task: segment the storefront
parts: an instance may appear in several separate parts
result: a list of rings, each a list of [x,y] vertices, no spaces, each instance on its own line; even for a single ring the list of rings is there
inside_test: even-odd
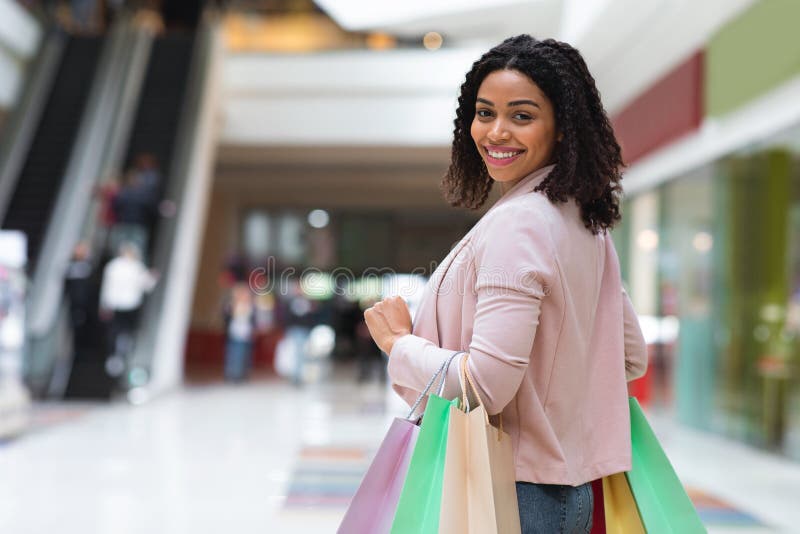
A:
[[[800,459],[800,126],[746,149],[736,151],[652,189],[628,198],[625,205],[626,222],[614,236],[622,245],[620,254],[626,282],[650,340],[651,372],[648,391],[652,407],[673,412],[681,422],[716,432]]]

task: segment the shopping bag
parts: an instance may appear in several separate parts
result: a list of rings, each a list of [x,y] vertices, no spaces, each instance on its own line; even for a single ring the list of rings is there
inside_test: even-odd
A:
[[[280,377],[287,378],[293,377],[296,371],[297,352],[294,342],[287,337],[283,337],[277,344],[275,350],[275,356],[274,367],[276,372]]]
[[[647,532],[661,534],[684,534],[705,533],[706,530],[685,490],[651,428],[637,400],[631,397],[629,401],[630,409],[632,448],[632,468],[626,476],[643,524]]]
[[[386,534],[390,532],[401,491],[404,484],[410,462],[419,434],[419,418],[415,415],[417,409],[437,378],[446,371],[450,361],[443,363],[439,370],[435,373],[422,392],[406,418],[396,418],[393,422],[350,504],[337,532],[341,534]]]
[[[465,355],[461,363],[460,372],[463,396],[461,406],[466,412],[451,403],[448,425],[446,457],[443,478],[439,534],[519,534],[521,530],[516,489],[515,475],[511,437],[506,433],[490,424],[488,415],[481,401],[467,364],[468,355]],[[470,410],[467,394],[468,385],[472,390],[479,404]]]
[[[448,425],[451,405],[457,404],[459,399],[447,400],[441,397],[444,391],[445,379],[450,362],[459,354],[464,354],[459,352],[450,357],[442,368],[442,380],[437,394],[430,394],[424,413],[416,445],[414,449],[399,500],[391,530],[391,534],[436,534],[438,530],[442,492],[442,485],[448,434]]]
[[[602,478],[602,489],[604,506],[605,526],[607,534],[645,534],[645,530],[638,512],[637,506],[632,494],[625,473],[619,473]]]
[[[591,534],[606,534],[604,497],[603,492],[603,479],[597,479],[592,482],[593,499],[594,503],[593,510]]]
[[[390,427],[368,470],[355,494],[338,530],[339,534],[384,534],[390,531],[397,504],[420,427],[412,420],[396,418]]]

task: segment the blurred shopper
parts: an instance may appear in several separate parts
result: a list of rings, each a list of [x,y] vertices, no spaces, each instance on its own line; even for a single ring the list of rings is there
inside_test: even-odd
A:
[[[285,337],[291,345],[291,365],[293,369],[291,380],[295,386],[301,386],[304,382],[305,365],[308,358],[308,341],[311,329],[316,323],[315,315],[317,304],[305,295],[299,280],[293,278],[288,281],[288,293],[282,304],[283,310],[281,315],[285,328]]]
[[[129,358],[133,349],[133,336],[136,330],[139,312],[146,293],[150,292],[156,284],[157,274],[148,270],[140,258],[140,253],[137,244],[128,242],[121,245],[119,255],[110,261],[104,268],[100,296],[100,315],[103,320],[110,323],[109,334],[109,359],[106,366],[111,375],[120,375],[130,366]]]
[[[143,258],[149,242],[149,227],[154,215],[157,200],[153,194],[152,188],[148,186],[144,180],[143,175],[134,170],[128,172],[125,177],[125,182],[114,197],[112,203],[115,222],[110,235],[110,246],[112,251],[118,251],[125,242],[135,244]]]
[[[137,27],[145,29],[149,31],[154,35],[162,34],[165,30],[165,24],[161,12],[161,2],[157,0],[147,0],[140,3],[136,12],[133,22]]]
[[[336,339],[336,346],[334,350],[334,357],[338,359],[351,358],[356,352],[356,333],[359,323],[363,323],[363,310],[358,301],[348,298],[342,294],[338,294],[334,297],[332,314]],[[372,343],[370,336],[370,343]]]
[[[355,350],[358,363],[358,370],[357,381],[360,383],[368,382],[374,375],[377,375],[381,383],[385,383],[386,379],[386,370],[382,351],[376,344],[371,337],[366,323],[363,318],[363,313],[360,318],[355,327]],[[361,304],[362,309],[367,309],[376,303],[375,299],[365,299]]]
[[[459,243],[431,279],[412,325],[407,305],[401,297],[386,298],[364,313],[374,341],[390,356],[388,369],[395,390],[411,404],[440,365],[459,350],[469,351],[467,364],[488,414],[500,414],[514,444],[518,504],[523,533],[591,532],[593,503],[592,480],[631,469],[631,440],[626,381],[643,376],[647,365],[646,347],[633,307],[622,287],[619,263],[609,231],[620,219],[622,153],[581,53],[566,43],[522,35],[508,39],[485,54],[469,70],[458,101],[450,166],[442,182],[449,203],[478,209],[496,181],[503,195]],[[445,395],[451,399],[459,395],[458,365],[453,365],[447,378]]]
[[[102,227],[111,229],[116,222],[116,218],[114,210],[114,200],[120,188],[120,180],[116,177],[112,177],[95,188],[95,195],[98,199],[100,203],[100,209],[98,215],[98,221]]]
[[[68,266],[65,278],[65,290],[69,305],[70,324],[72,331],[74,355],[78,353],[81,347],[86,345],[88,337],[93,334],[90,330],[96,303],[93,298],[92,276],[94,272],[94,267],[91,257],[91,249],[89,243],[81,240],[74,248],[72,257]]]
[[[99,32],[101,28],[101,16],[100,18],[101,9],[98,0],[70,0],[70,7],[72,16],[73,30],[75,33],[90,34]]]
[[[162,195],[162,177],[157,158],[151,153],[145,152],[138,155],[135,159],[135,163],[133,171],[137,176],[137,180],[145,192],[149,195],[151,203],[155,206]]]
[[[232,287],[230,296],[224,307],[224,314],[226,338],[224,373],[226,380],[237,382],[245,380],[249,375],[252,364],[253,341],[255,336],[257,315],[252,291],[246,283],[238,282]]]

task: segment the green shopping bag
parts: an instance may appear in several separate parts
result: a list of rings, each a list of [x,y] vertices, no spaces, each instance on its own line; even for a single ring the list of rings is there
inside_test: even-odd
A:
[[[659,534],[693,534],[707,532],[687,494],[649,424],[637,400],[631,396],[629,400],[630,409],[632,444],[632,468],[626,475],[642,521],[648,533]]]
[[[428,398],[417,441],[409,464],[408,471],[401,493],[391,530],[391,534],[434,534],[438,533],[449,420],[451,404],[458,407],[459,399],[447,400],[441,397],[449,363],[461,352],[457,352],[447,360],[437,374],[441,374],[442,382],[437,395],[431,394]]]

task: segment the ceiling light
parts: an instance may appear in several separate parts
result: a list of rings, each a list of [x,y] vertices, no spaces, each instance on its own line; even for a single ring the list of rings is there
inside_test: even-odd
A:
[[[423,44],[426,49],[431,50],[437,50],[442,47],[443,42],[443,38],[439,33],[435,32],[429,32],[424,36],[423,40]]]

